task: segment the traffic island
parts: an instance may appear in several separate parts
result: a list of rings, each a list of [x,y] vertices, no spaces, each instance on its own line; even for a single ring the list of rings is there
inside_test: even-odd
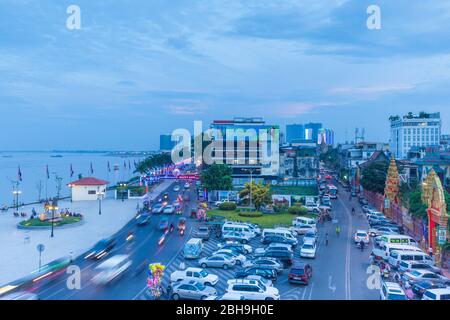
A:
[[[47,229],[52,229],[52,220],[42,220],[39,218],[29,218],[31,219],[21,221],[17,226],[20,229],[40,230]],[[54,220],[53,225],[54,228],[62,228],[75,227],[80,225],[84,223],[84,220],[82,216],[62,216]]]

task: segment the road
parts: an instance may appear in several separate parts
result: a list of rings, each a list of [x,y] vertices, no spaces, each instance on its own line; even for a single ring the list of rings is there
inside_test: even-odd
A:
[[[349,201],[349,195],[343,188],[339,188],[339,196],[337,200],[333,200],[333,211],[341,228],[341,233],[339,237],[335,233],[335,224],[327,222],[319,226],[319,242],[316,259],[305,259],[300,257],[298,246],[295,252],[295,261],[308,262],[313,266],[313,277],[308,286],[288,284],[286,269],[280,276],[275,285],[280,291],[281,298],[288,300],[369,300],[378,299],[379,294],[378,290],[370,290],[366,283],[369,276],[367,269],[369,265],[369,249],[362,251],[356,248],[352,240],[354,231],[358,229],[368,229],[366,219],[358,215],[360,208],[356,198]],[[182,238],[177,232],[171,233],[161,246],[157,244],[162,232],[156,229],[156,224],[159,219],[158,215],[154,215],[150,224],[144,227],[136,227],[135,222],[131,221],[118,232],[115,236],[118,241],[114,254],[129,254],[133,262],[132,271],[144,261],[153,262],[160,262],[168,267],[162,284],[166,286],[171,273],[177,269],[181,261],[185,262],[186,266],[197,266],[196,261],[184,261],[181,252],[184,244],[189,238],[196,226],[197,222],[188,218],[186,233]],[[92,284],[90,280],[95,273],[94,269],[99,262],[87,261],[82,256],[74,262],[82,271],[81,289],[70,290],[66,285],[67,275],[63,275],[55,281],[41,287],[37,292],[41,299],[87,300],[94,299],[117,300],[143,300],[152,299],[146,287],[146,272],[134,276],[131,271],[110,285],[103,287]],[[226,286],[226,281],[234,277],[235,270],[210,269],[209,272],[219,275],[220,281],[216,288],[219,293],[224,293]],[[204,255],[208,255],[215,250],[220,239],[212,238],[205,244]],[[183,216],[189,216],[192,207],[197,205],[195,200],[184,208]],[[125,241],[126,236],[131,230],[135,233],[135,240],[130,243]],[[172,202],[178,193],[173,191],[171,186],[167,191]],[[255,248],[260,246],[260,239],[254,239],[250,244]],[[325,245],[325,233],[329,234],[329,244]],[[352,217],[351,212],[352,206],[357,210],[357,214]],[[175,225],[179,216],[173,215],[171,219]],[[191,199],[196,199],[195,191],[191,190]]]
[[[117,240],[117,244],[110,256],[117,254],[129,254],[133,263],[131,271],[127,273],[121,278],[106,287],[96,286],[90,281],[95,273],[94,269],[100,262],[97,261],[85,260],[83,255],[77,258],[73,264],[77,266],[81,269],[81,289],[69,289],[66,283],[69,275],[64,274],[50,283],[41,286],[36,292],[40,299],[47,300],[88,300],[92,299],[109,300],[130,300],[136,297],[146,286],[146,273],[142,272],[135,277],[133,272],[142,262],[147,261],[150,263],[155,262],[166,264],[182,249],[185,242],[189,239],[189,235],[192,231],[194,223],[191,219],[187,219],[186,232],[184,236],[180,236],[176,230],[172,233],[170,233],[162,245],[157,245],[163,231],[157,230],[157,224],[159,220],[159,215],[152,215],[151,221],[147,226],[138,227],[133,220],[128,223],[114,236]],[[192,201],[185,204],[182,216],[188,217],[192,207],[196,206],[196,198],[195,191],[191,187],[190,193]],[[175,183],[167,189],[171,203],[175,200],[177,194],[181,192],[174,192],[172,188]],[[169,215],[171,223],[172,221],[176,227],[179,215]],[[126,237],[131,230],[135,237],[133,241],[127,242]],[[184,183],[179,183],[182,188]]]

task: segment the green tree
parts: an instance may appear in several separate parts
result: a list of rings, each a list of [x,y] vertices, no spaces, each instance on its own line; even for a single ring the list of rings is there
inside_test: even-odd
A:
[[[241,190],[239,194],[240,198],[243,199],[246,205],[250,205],[250,191],[251,195],[252,203],[258,211],[263,206],[272,203],[272,195],[269,183],[265,185],[262,183],[257,183],[253,182],[251,184],[246,182],[244,189]]]
[[[374,192],[380,193],[384,193],[385,184],[387,176],[388,166],[389,168],[389,163],[385,162],[375,162],[370,164],[362,170],[362,174],[361,183],[364,189]]]
[[[338,152],[336,148],[332,149],[329,149],[327,152],[320,154],[319,158],[321,162],[322,161],[323,161],[326,167],[334,170],[338,168],[339,166],[339,157]]]
[[[231,167],[225,164],[212,164],[203,170],[201,174],[201,180],[204,186],[208,191],[215,190],[232,190],[233,186],[232,185],[232,171]]]

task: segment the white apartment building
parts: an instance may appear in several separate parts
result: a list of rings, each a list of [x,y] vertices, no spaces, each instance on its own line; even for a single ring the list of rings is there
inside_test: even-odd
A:
[[[391,127],[390,150],[398,160],[406,158],[408,153],[411,148],[416,146],[420,147],[437,146],[440,144],[441,130],[441,122],[440,113],[428,113],[422,112],[418,115],[410,113],[402,117],[398,116],[391,116],[390,119]]]

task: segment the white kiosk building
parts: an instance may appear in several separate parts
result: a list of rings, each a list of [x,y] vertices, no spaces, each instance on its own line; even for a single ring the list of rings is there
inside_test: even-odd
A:
[[[109,181],[99,179],[92,177],[85,177],[87,178],[82,178],[76,181],[71,182],[67,185],[71,188],[71,193],[72,201],[88,201],[99,200],[99,197],[104,198],[106,194],[106,188],[109,183]]]

